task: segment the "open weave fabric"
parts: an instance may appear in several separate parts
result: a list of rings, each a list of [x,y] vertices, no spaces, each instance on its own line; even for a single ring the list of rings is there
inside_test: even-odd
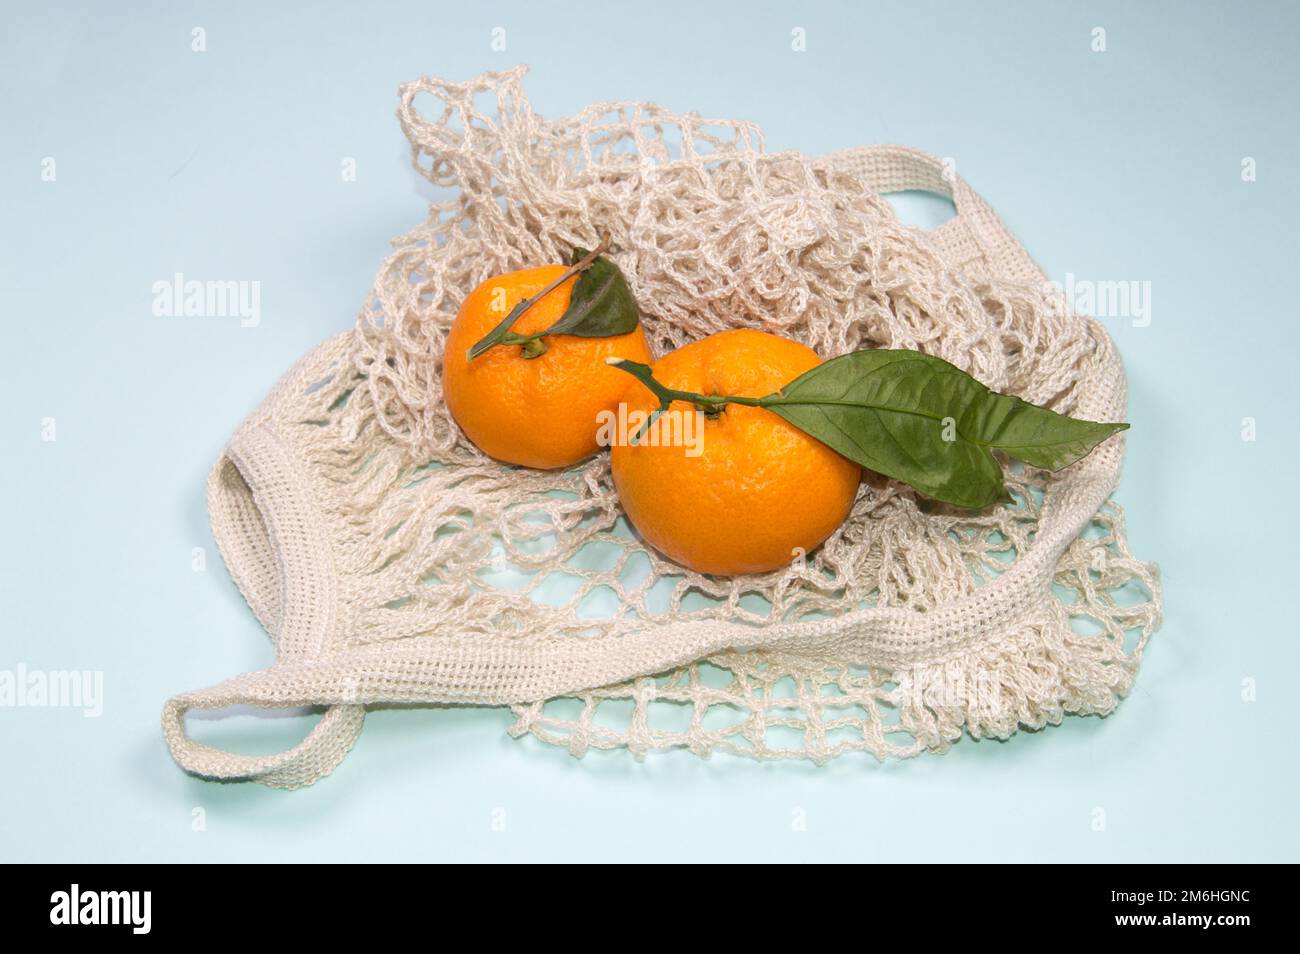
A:
[[[422,225],[396,240],[355,329],[332,338],[299,361],[232,439],[208,481],[213,532],[234,579],[276,643],[275,665],[168,701],[163,728],[175,758],[190,772],[295,788],[329,773],[357,739],[368,703],[510,704],[517,720],[510,730],[583,751],[624,746],[636,754],[668,747],[820,761],[854,749],[883,757],[943,750],[962,735],[999,738],[1073,714],[1108,713],[1128,691],[1160,612],[1156,569],[1129,554],[1120,510],[1111,502],[1125,446],[1119,436],[1058,475],[1006,463],[1009,502],[976,514],[930,503],[893,481],[868,477],[845,524],[817,550],[770,574],[724,578],[691,573],[646,547],[625,523],[603,454],[565,473],[512,468],[483,457],[449,418],[440,385],[441,351],[462,298],[483,280],[506,271],[562,260],[608,231],[656,354],[720,330],[748,326],[799,339],[826,357],[868,347],[911,348],[943,357],[994,388],[1087,420],[1120,421],[1125,413],[1125,374],[1110,339],[1098,323],[1072,313],[984,202],[936,158],[902,146],[863,147],[819,159],[764,151],[759,129],[635,103],[599,104],[552,122],[534,113],[521,89],[522,69],[457,84],[426,78],[402,87],[399,114],[417,169],[445,194]],[[184,712],[235,705],[326,707],[302,744],[274,756],[239,756],[190,739]],[[958,215],[930,233],[900,223],[881,194],[908,188],[951,195]]]

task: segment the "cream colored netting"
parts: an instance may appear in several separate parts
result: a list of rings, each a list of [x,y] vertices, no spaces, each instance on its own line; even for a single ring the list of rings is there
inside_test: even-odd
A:
[[[440,357],[462,296],[491,275],[564,258],[608,230],[656,353],[730,327],[754,327],[800,339],[826,357],[862,347],[914,348],[944,357],[992,387],[1077,416],[1116,421],[1124,415],[1124,373],[1103,329],[1069,311],[978,196],[929,156],[899,147],[866,148],[815,161],[795,153],[765,154],[758,128],[629,102],[592,106],[571,119],[548,121],[531,111],[517,70],[457,85],[427,78],[403,87],[399,115],[418,169],[447,197],[431,205],[427,222],[396,240],[356,329],[305,359],[236,438],[212,482],[214,528],[232,571],[265,624],[281,631],[278,667],[173,701],[166,724],[174,753],[191,770],[291,786],[315,780],[347,751],[368,701],[512,703],[513,730],[582,751],[624,746],[638,754],[665,747],[823,760],[850,749],[895,756],[943,749],[962,734],[1001,737],[1075,713],[1108,713],[1127,691],[1160,612],[1155,568],[1128,553],[1120,510],[1106,500],[1118,476],[1122,437],[1060,476],[1008,466],[1009,503],[976,515],[931,504],[891,481],[865,481],[849,520],[818,550],[786,569],[757,577],[711,578],[688,572],[640,544],[622,517],[605,454],[565,474],[506,467],[484,458],[459,432],[440,397]],[[330,727],[283,759],[235,766],[183,736],[184,709],[230,701],[331,704]],[[303,530],[330,559],[293,561],[256,515],[283,514],[280,484],[298,483],[315,511]],[[959,216],[932,235],[900,223],[879,191],[925,187],[953,194]],[[330,614],[281,612],[301,578],[331,577]],[[287,651],[285,630],[314,632]]]

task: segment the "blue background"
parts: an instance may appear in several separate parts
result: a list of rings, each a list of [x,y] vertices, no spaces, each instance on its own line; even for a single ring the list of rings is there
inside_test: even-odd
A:
[[[5,860],[506,859],[1206,860],[1297,859],[1295,693],[1300,636],[1288,599],[1297,565],[1296,296],[1298,16],[1295,4],[1121,3],[640,4],[420,3],[4,4],[0,57],[0,281],[4,355],[0,668],[104,670],[105,712],[96,720],[69,709],[0,708],[0,857]],[[1053,277],[1151,282],[1151,324],[1108,320],[1130,373],[1132,432],[1121,492],[1134,552],[1163,566],[1167,612],[1132,694],[1113,717],[1081,719],[1004,743],[961,741],[949,755],[883,765],[852,755],[825,768],[673,753],[638,763],[622,753],[594,753],[582,761],[531,740],[509,741],[507,709],[376,711],[343,767],[312,789],[290,793],[190,779],[170,761],[157,721],[165,697],[270,663],[272,648],[224,572],[208,530],[202,483],[223,442],[294,358],[354,320],[390,238],[422,220],[426,200],[394,116],[397,83],[425,73],[455,79],[530,62],[527,90],[542,115],[566,116],[593,100],[631,98],[761,123],[770,148],[818,153],[867,142],[906,142],[952,158]],[[154,318],[151,285],[179,270],[194,278],[260,280],[262,320]],[[203,739],[270,752],[302,736],[306,720],[243,718],[194,726]],[[207,572],[191,570],[192,548],[207,548]],[[191,51],[191,28],[206,29],[207,52]],[[1090,50],[1095,26],[1107,29],[1107,52]],[[341,181],[342,158],[356,158],[357,181]],[[792,28],[806,30],[807,52],[791,51]],[[1242,182],[1241,161],[1256,159],[1258,181]],[[56,159],[57,181],[41,181],[43,158]],[[53,417],[58,440],[41,441],[42,419]],[[506,52],[490,48],[496,26],[506,28]],[[1243,702],[1243,679],[1256,680],[1258,701]],[[1245,417],[1256,419],[1257,441],[1241,440]]]

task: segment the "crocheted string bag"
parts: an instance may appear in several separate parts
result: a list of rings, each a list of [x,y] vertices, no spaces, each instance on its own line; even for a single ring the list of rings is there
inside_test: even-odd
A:
[[[212,532],[233,578],[274,642],[275,664],[167,701],[162,725],[175,760],[197,775],[291,788],[315,782],[342,761],[360,734],[368,705],[383,703],[511,706],[514,736],[531,735],[580,755],[589,749],[724,751],[756,758],[825,760],[853,751],[885,758],[944,751],[963,734],[1000,739],[1077,714],[1108,714],[1129,690],[1160,612],[1157,569],[1129,554],[1121,510],[1111,501],[1125,448],[1122,434],[1054,475],[1004,461],[1008,501],[977,513],[935,504],[894,481],[864,480],[848,520],[818,549],[774,573],[727,578],[699,575],[669,561],[638,539],[621,512],[605,453],[562,473],[506,466],[485,457],[458,430],[440,393],[442,347],[464,295],[494,274],[563,260],[608,232],[656,355],[723,329],[755,328],[800,340],[826,358],[862,348],[909,348],[945,358],[992,388],[1085,420],[1122,421],[1127,383],[1115,346],[1098,322],[1073,312],[986,204],[942,161],[909,147],[871,145],[817,158],[765,150],[759,128],[632,102],[599,103],[558,121],[535,114],[522,90],[523,68],[456,83],[426,77],[401,87],[399,114],[416,168],[439,192],[424,222],[395,240],[358,322],[299,359],[231,439],[208,479]],[[192,740],[184,713],[235,706],[322,708],[320,719],[301,743],[275,755],[245,756]],[[932,232],[900,223],[884,193],[921,189],[951,197],[957,215]]]

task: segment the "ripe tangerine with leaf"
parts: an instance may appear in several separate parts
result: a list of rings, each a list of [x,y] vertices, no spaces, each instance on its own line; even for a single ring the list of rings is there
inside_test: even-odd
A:
[[[592,275],[594,295],[602,295],[599,308],[616,298],[622,307],[636,309],[624,287],[611,287],[606,280],[621,284],[622,278],[608,262],[604,270],[594,268],[560,281],[573,267],[550,265],[511,272],[483,281],[464,301],[448,335],[443,362],[443,393],[450,413],[471,441],[483,452],[500,461],[541,469],[568,467],[601,450],[597,440],[600,412],[615,410],[629,383],[626,375],[605,363],[611,356],[646,362],[652,357],[640,323],[625,333],[599,336],[543,333],[574,314],[571,308],[578,282]],[[537,298],[508,328],[499,342],[471,358],[468,353],[495,332],[516,306],[531,298]]]

